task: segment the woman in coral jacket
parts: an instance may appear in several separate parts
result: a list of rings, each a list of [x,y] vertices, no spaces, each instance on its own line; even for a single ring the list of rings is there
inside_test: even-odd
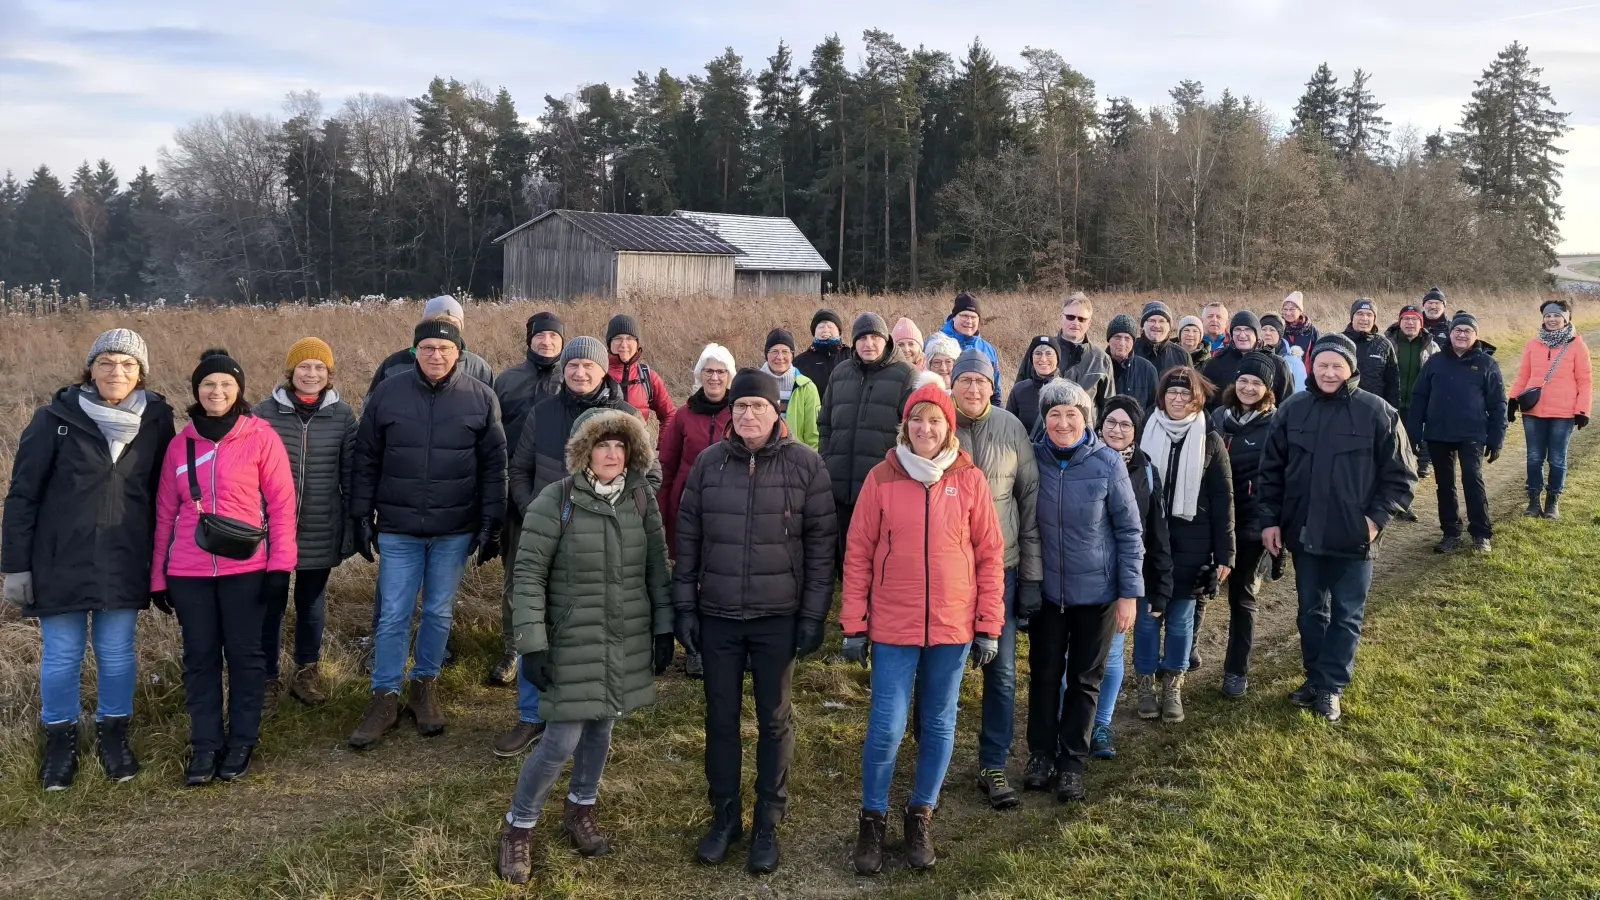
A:
[[[1537,404],[1531,409],[1522,409],[1526,442],[1528,507],[1525,516],[1559,519],[1559,500],[1565,484],[1568,446],[1574,429],[1588,425],[1592,399],[1592,373],[1588,348],[1571,323],[1571,301],[1561,298],[1546,300],[1541,306],[1541,330],[1524,345],[1508,406],[1513,422],[1523,393],[1533,388],[1541,388]],[[1549,473],[1546,481],[1545,466],[1548,461]],[[1541,491],[1545,502],[1540,505]]]
[[[918,688],[922,710],[914,787],[903,820],[907,862],[911,868],[930,868],[936,860],[930,821],[953,749],[959,687],[967,659],[979,668],[994,660],[1004,621],[1004,543],[986,478],[956,441],[954,405],[943,389],[930,384],[914,391],[906,402],[896,447],[866,477],[852,520],[845,554],[842,619],[845,658],[871,668],[872,704],[864,749],[860,832],[853,859],[858,874],[873,874],[881,870],[889,793],[897,752],[904,734],[913,685]]]
[[[156,500],[155,553],[151,579],[152,602],[168,614],[176,610],[181,634],[185,701],[190,720],[192,755],[185,784],[197,787],[217,778],[230,782],[246,774],[258,739],[267,673],[261,640],[266,606],[262,588],[269,572],[286,578],[297,566],[295,486],[283,443],[271,426],[251,413],[244,394],[245,372],[223,349],[206,350],[190,379],[196,402],[188,411],[192,419],[167,447]],[[250,559],[238,560],[207,553],[196,542],[196,526],[202,511],[267,529],[267,538]],[[223,723],[223,661],[229,676],[227,730]],[[200,492],[198,503],[191,498],[189,472],[192,464]]]

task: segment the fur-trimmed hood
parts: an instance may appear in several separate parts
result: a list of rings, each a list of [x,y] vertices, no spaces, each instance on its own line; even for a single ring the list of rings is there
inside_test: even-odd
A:
[[[584,412],[574,423],[573,432],[566,445],[566,461],[568,472],[573,475],[581,474],[587,467],[593,448],[609,435],[621,435],[628,447],[628,469],[642,475],[650,469],[654,458],[654,449],[650,435],[643,421],[636,415],[618,410],[597,407]]]

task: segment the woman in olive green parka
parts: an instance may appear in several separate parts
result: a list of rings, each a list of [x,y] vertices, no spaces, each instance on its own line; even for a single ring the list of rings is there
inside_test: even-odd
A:
[[[574,762],[562,828],[579,852],[590,857],[610,851],[595,822],[594,806],[615,720],[654,699],[653,681],[671,661],[673,616],[665,539],[659,510],[645,477],[653,458],[653,447],[642,420],[626,412],[598,408],[579,416],[565,450],[570,478],[548,485],[527,508],[513,573],[512,624],[523,673],[540,689],[540,714],[548,725],[537,747],[524,764],[500,842],[499,873],[505,880],[523,884],[531,875],[531,833],[548,794],[569,758]]]

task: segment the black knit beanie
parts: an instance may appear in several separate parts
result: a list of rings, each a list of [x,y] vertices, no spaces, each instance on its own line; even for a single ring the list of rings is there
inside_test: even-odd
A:
[[[946,319],[952,319],[957,315],[963,312],[970,312],[981,317],[979,302],[977,297],[969,292],[961,292],[954,300],[951,314]]]
[[[752,398],[757,397],[767,400],[775,408],[780,407],[780,396],[778,380],[773,376],[754,368],[743,368],[736,373],[730,384],[727,398],[730,406],[742,398]]]
[[[198,390],[203,380],[208,376],[214,374],[231,374],[239,385],[239,396],[243,397],[246,386],[246,380],[244,370],[229,354],[225,348],[209,348],[202,353],[198,365],[191,375],[191,384],[194,397],[198,401]]]
[[[1251,375],[1260,380],[1271,389],[1275,370],[1271,357],[1259,351],[1251,351],[1243,356],[1236,371],[1235,380],[1238,376]]]
[[[531,344],[533,336],[539,333],[548,331],[557,333],[564,339],[564,329],[562,321],[554,312],[542,311],[531,316],[526,323],[525,344]]]
[[[823,322],[831,322],[843,335],[843,322],[839,315],[831,309],[821,307],[813,316],[810,323],[809,333],[814,336],[817,325]]]
[[[1101,407],[1099,420],[1096,424],[1096,431],[1102,431],[1106,419],[1111,412],[1121,410],[1130,417],[1134,425],[1134,445],[1137,446],[1139,439],[1142,435],[1145,413],[1140,403],[1134,397],[1123,394],[1117,394],[1105,400]]]
[[[787,329],[778,328],[769,332],[765,340],[764,353],[769,351],[775,346],[782,345],[788,347],[792,353],[797,349],[793,335]]]

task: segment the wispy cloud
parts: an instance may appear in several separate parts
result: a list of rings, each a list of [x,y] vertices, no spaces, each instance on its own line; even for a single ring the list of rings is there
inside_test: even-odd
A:
[[[1489,20],[1495,22],[1506,22],[1537,18],[1592,9],[1600,9],[1600,3],[1595,3],[1548,10],[1539,11],[1508,16],[1497,19]]]

